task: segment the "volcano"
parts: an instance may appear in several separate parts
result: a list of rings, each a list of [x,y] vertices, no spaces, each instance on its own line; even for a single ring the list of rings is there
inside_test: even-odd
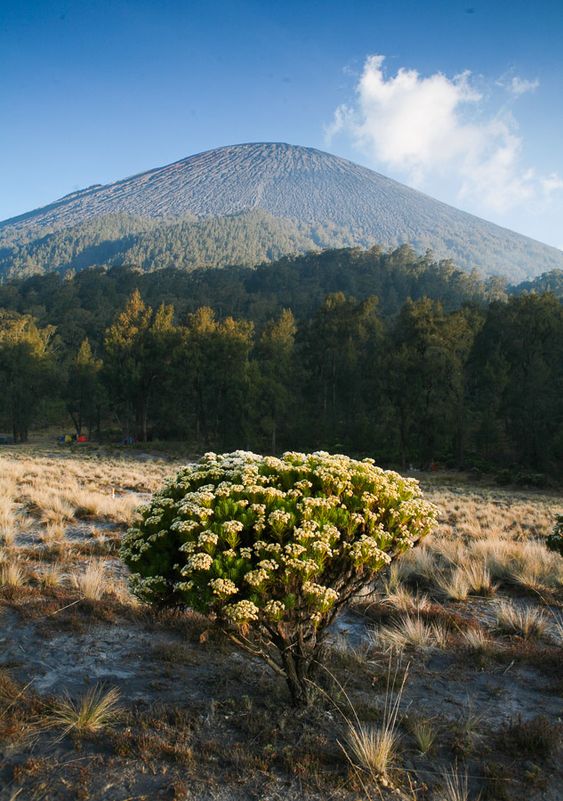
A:
[[[80,238],[84,247],[100,246],[100,237],[90,243],[82,228],[98,220],[119,217],[119,236],[113,236],[112,258],[119,253],[122,239],[129,248],[134,238],[181,220],[196,226],[209,220],[237,221],[239,237],[245,218],[258,214],[266,227],[264,248],[252,251],[257,256],[272,253],[276,257],[285,252],[317,247],[357,246],[368,247],[377,244],[387,249],[407,243],[422,254],[430,248],[437,258],[451,259],[463,270],[477,269],[485,275],[502,275],[515,281],[563,267],[563,252],[455,208],[348,160],[311,148],[280,143],[250,143],[217,148],[107,185],[95,185],[68,195],[48,205],[0,223],[0,246],[4,274],[24,258],[32,258],[46,238],[65,232],[65,241]],[[62,269],[53,254],[43,257],[42,270]]]

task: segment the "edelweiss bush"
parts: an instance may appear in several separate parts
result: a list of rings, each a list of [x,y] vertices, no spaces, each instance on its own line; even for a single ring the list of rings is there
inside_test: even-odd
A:
[[[375,574],[428,533],[435,520],[435,507],[422,499],[417,481],[377,468],[371,459],[358,461],[342,455],[286,453],[279,459],[240,451],[228,454],[207,453],[196,465],[186,467],[140,510],[141,523],[127,532],[120,553],[131,571],[131,590],[142,600],[159,605],[193,608],[213,617],[238,644],[263,657],[269,665],[286,677],[294,703],[305,704],[309,701],[312,678],[321,660],[327,627],[353,594],[371,581]]]

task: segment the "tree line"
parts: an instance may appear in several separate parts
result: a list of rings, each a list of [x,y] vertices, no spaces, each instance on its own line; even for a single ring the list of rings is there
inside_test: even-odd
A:
[[[55,325],[60,338],[70,347],[85,337],[101,346],[103,332],[136,287],[150,305],[174,304],[177,316],[182,317],[204,305],[212,307],[219,317],[245,317],[260,326],[280,313],[283,308],[291,308],[298,320],[310,317],[319,307],[328,293],[342,292],[361,300],[376,294],[381,315],[386,318],[398,314],[407,297],[415,300],[427,297],[440,300],[449,312],[467,301],[483,305],[495,299],[505,299],[512,290],[501,278],[482,279],[477,272],[467,273],[460,270],[449,260],[437,260],[430,251],[421,256],[404,245],[388,253],[376,247],[366,250],[352,248],[332,250],[282,258],[271,264],[262,264],[254,268],[235,266],[222,269],[200,269],[190,272],[173,268],[147,272],[140,266],[94,267],[74,273],[51,273],[0,283],[0,308],[33,315],[40,325]],[[535,291],[531,283],[526,291]]]
[[[203,304],[193,308],[163,300],[152,305],[136,286],[103,325],[104,314],[82,314],[83,307],[69,307],[66,296],[52,298],[49,314],[36,296],[35,312],[5,307],[0,311],[0,422],[19,441],[25,441],[32,426],[71,420],[77,434],[143,441],[150,439],[181,440],[195,450],[248,448],[263,452],[318,449],[371,455],[384,464],[426,466],[435,461],[462,467],[508,467],[515,465],[560,475],[563,464],[563,306],[551,292],[465,300],[451,308],[433,297],[407,297],[395,314],[375,295],[358,298],[341,290],[327,293],[308,313],[299,315],[289,305],[250,317]],[[104,306],[91,273],[89,307]],[[22,297],[23,286],[3,286],[3,297]],[[77,279],[61,280],[62,291]],[[56,317],[65,320],[62,336]],[[306,296],[306,270],[301,285]]]

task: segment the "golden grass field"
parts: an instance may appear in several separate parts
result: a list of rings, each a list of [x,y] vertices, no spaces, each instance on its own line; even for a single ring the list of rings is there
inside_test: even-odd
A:
[[[181,463],[156,457],[24,448],[0,452],[0,801],[50,799],[128,801],[178,799],[199,801],[396,799],[446,801],[558,801],[562,796],[561,744],[563,623],[563,558],[547,550],[543,542],[563,504],[561,496],[471,484],[461,476],[437,474],[420,478],[427,495],[440,508],[440,524],[425,543],[403,557],[341,617],[334,629],[326,677],[315,709],[297,713],[287,705],[286,686],[269,669],[223,639],[197,614],[158,613],[139,604],[127,591],[126,572],[118,557],[119,540],[138,507]]]

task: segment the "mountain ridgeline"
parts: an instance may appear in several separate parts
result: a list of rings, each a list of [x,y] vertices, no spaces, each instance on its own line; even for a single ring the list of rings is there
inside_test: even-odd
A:
[[[451,259],[463,270],[478,269],[484,276],[501,275],[513,282],[531,279],[543,273],[563,269],[563,252],[458,210],[352,162],[309,148],[276,143],[234,145],[213,150],[104,186],[94,186],[66,196],[49,205],[0,223],[0,276],[21,277],[55,271],[63,273],[97,265],[135,265],[146,271],[171,267],[189,270],[205,267],[247,266],[276,261],[280,256],[327,248],[380,246],[390,250],[407,243],[420,254],[430,249],[438,260]]]

